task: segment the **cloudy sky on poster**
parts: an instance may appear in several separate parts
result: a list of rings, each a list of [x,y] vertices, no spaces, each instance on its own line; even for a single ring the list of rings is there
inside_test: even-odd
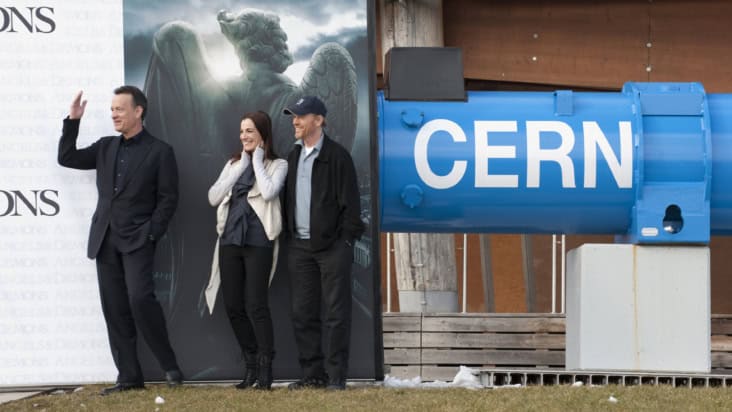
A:
[[[146,59],[150,53],[138,53],[142,50],[149,49],[152,37],[163,23],[174,20],[183,20],[195,26],[204,40],[209,58],[217,63],[212,69],[214,76],[221,79],[240,73],[238,61],[232,46],[224,39],[217,22],[216,15],[222,9],[236,14],[245,9],[259,9],[277,14],[280,18],[280,24],[288,36],[288,46],[296,62],[284,73],[298,83],[307,67],[310,56],[319,45],[328,41],[335,41],[345,46],[364,37],[367,25],[366,0],[302,0],[298,1],[286,0],[251,1],[221,0],[210,1],[196,0],[125,0],[124,16],[127,45],[137,49],[133,56],[127,52],[126,59]],[[140,84],[143,80],[147,62],[129,61],[127,65],[128,82]]]

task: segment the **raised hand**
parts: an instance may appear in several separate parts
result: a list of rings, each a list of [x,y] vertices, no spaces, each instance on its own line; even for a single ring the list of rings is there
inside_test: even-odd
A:
[[[252,158],[254,162],[258,162],[260,165],[263,161],[264,157],[264,151],[261,144],[257,146],[252,154]]]
[[[79,119],[83,116],[87,102],[86,100],[82,100],[82,95],[83,91],[80,90],[75,96],[72,102],[70,107],[69,118],[72,119]]]

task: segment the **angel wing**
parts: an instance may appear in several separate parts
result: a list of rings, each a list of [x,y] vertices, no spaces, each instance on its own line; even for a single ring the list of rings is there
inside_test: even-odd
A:
[[[350,54],[344,47],[337,43],[325,43],[317,48],[311,58],[310,63],[299,87],[295,88],[288,93],[282,94],[274,101],[271,113],[276,114],[273,118],[273,132],[275,136],[292,136],[293,131],[290,116],[281,114],[284,107],[295,102],[304,95],[314,95],[320,98],[325,104],[328,110],[326,132],[329,136],[350,151],[355,138],[357,121],[357,78],[354,64]],[[286,155],[292,144],[291,138],[286,147],[278,148],[280,155]]]
[[[214,79],[206,63],[204,46],[200,36],[190,24],[177,21],[165,24],[154,36],[152,52],[144,87],[149,103],[144,125],[152,134],[171,145],[174,149],[178,163],[180,184],[179,207],[169,226],[167,234],[158,244],[157,251],[158,273],[168,275],[158,277],[157,282],[168,285],[161,287],[168,302],[169,320],[190,319],[190,314],[182,314],[195,309],[202,317],[203,309],[197,310],[200,291],[205,287],[215,236],[212,230],[215,224],[211,207],[207,204],[205,194],[218,175],[225,160],[238,146],[239,112],[234,98],[227,91],[226,86]]]
[[[325,43],[318,48],[311,58],[310,65],[302,81],[300,88],[304,95],[315,95],[321,98],[328,109],[327,122],[327,131],[330,137],[337,141],[350,151],[355,137],[357,118],[357,78],[354,64],[349,52],[343,47],[336,43]]]
[[[206,64],[205,49],[200,36],[190,24],[178,21],[165,24],[156,34],[153,41],[153,51],[145,82],[145,91],[148,98],[149,111],[146,120],[146,127],[155,135],[168,142],[185,145],[199,153],[212,154],[221,152],[223,147],[231,148],[223,140],[230,142],[232,138],[226,139],[221,136],[223,124],[230,123],[235,136],[238,129],[237,117],[241,114],[233,112],[235,100],[227,91],[224,85],[215,80]]]

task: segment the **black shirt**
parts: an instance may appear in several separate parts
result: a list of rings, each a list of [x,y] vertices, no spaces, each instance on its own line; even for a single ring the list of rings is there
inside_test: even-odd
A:
[[[147,136],[143,129],[141,132],[129,139],[125,139],[124,136],[120,136],[121,141],[117,152],[115,168],[114,183],[114,193],[116,194],[123,184],[125,177],[129,171],[129,165],[132,160],[137,160],[142,156],[144,156],[144,151],[141,142]]]

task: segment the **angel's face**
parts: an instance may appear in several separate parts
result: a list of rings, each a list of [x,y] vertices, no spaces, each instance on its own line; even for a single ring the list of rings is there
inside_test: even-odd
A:
[[[242,142],[243,150],[249,153],[253,152],[257,147],[263,143],[263,139],[261,135],[257,129],[254,123],[251,119],[247,118],[241,121],[240,130],[240,141]]]
[[[142,106],[134,106],[134,101],[131,94],[123,93],[114,95],[111,106],[111,115],[114,125],[116,131],[122,134],[126,137],[131,137],[137,134],[142,128]]]

